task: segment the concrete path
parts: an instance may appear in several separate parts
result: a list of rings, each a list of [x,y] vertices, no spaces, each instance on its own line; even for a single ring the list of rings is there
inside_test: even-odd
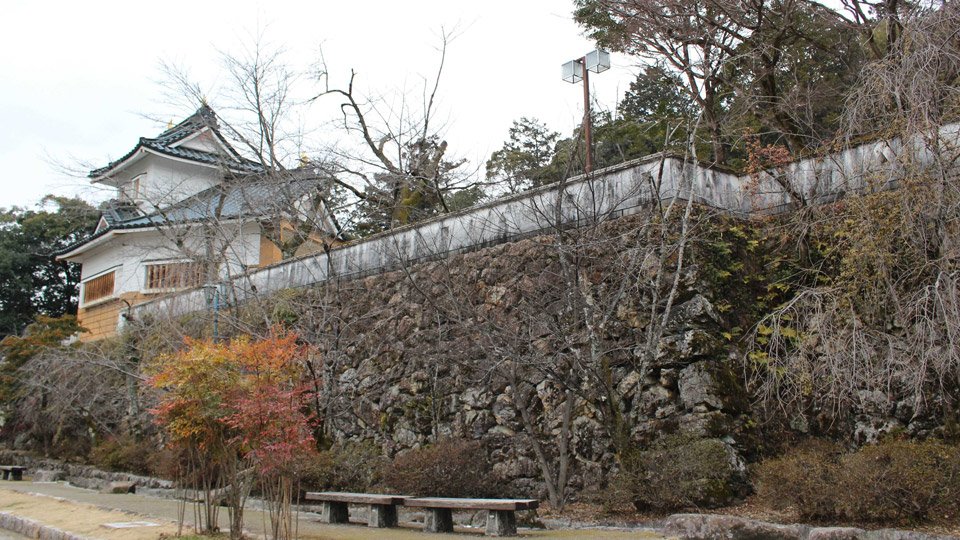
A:
[[[24,510],[24,501],[31,502],[31,507],[49,507],[43,512],[33,509],[47,518],[33,518],[42,522],[50,516],[61,516],[54,525],[61,529],[77,533],[90,538],[122,538],[111,531],[99,527],[106,522],[148,520],[163,523],[163,530],[156,528],[125,529],[122,539],[127,540],[153,540],[159,537],[161,532],[169,534],[171,526],[174,531],[180,505],[174,500],[134,494],[105,494],[60,483],[44,483],[0,481],[0,510],[30,517]],[[307,539],[352,540],[380,539],[391,540],[438,540],[482,535],[481,529],[459,529],[457,535],[435,534],[427,535],[419,530],[419,525],[408,524],[398,529],[373,529],[360,525],[332,525],[319,523],[319,515],[308,513],[301,513],[298,525],[299,531],[298,538]],[[640,531],[621,531],[593,529],[556,531],[538,530],[521,530],[521,535],[526,537],[567,539],[582,538],[618,540],[623,539],[658,539],[663,537],[657,534]],[[253,535],[264,537],[269,519],[265,512],[248,508],[245,512],[245,528]],[[90,516],[85,520],[84,531],[73,531],[68,524],[71,517]],[[227,508],[222,508],[220,514],[221,528],[227,529]],[[187,507],[187,522],[192,523],[192,507]],[[91,520],[97,525],[90,531]],[[190,527],[184,530],[185,534],[191,532]]]

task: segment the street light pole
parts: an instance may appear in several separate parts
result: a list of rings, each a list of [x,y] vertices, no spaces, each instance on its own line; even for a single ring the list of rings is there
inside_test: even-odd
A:
[[[589,174],[593,170],[592,147],[592,124],[590,112],[589,83],[589,71],[600,73],[610,68],[609,53],[600,49],[596,49],[580,58],[566,63],[562,66],[563,80],[572,83],[583,81],[584,111],[583,127],[585,146],[585,173]]]
[[[583,126],[585,142],[585,174],[591,173],[593,169],[592,156],[592,137],[591,128],[592,124],[590,112],[589,87],[589,81],[588,70],[586,64],[586,55],[581,60],[581,64],[583,84],[584,108],[584,113]]]

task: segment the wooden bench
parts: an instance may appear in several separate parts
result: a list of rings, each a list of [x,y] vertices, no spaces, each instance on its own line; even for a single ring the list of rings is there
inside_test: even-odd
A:
[[[452,510],[484,510],[488,511],[486,530],[487,536],[513,536],[517,534],[515,511],[536,509],[540,503],[536,500],[524,499],[475,499],[453,498],[407,498],[403,504],[408,507],[417,507],[426,509],[427,513],[424,523],[424,530],[428,532],[444,533],[453,531]]]
[[[369,506],[368,526],[381,528],[398,526],[397,506],[403,504],[408,497],[395,495],[331,492],[309,492],[305,495],[307,500],[320,501],[322,505],[321,519],[327,523],[349,523],[348,504],[363,504]]]
[[[27,468],[23,466],[4,465],[0,465],[0,470],[3,474],[3,480],[11,479],[15,481],[22,481],[23,477],[23,473]]]

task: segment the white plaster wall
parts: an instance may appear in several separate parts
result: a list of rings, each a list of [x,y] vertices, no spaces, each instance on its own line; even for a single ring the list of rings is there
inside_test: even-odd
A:
[[[132,196],[132,179],[140,177],[139,191],[133,199],[144,211],[149,213],[158,208],[163,208],[217,184],[221,178],[220,171],[215,167],[208,167],[164,156],[160,156],[141,150],[141,157],[103,181],[104,184],[117,187],[117,198],[126,193]]]
[[[198,135],[174,145],[176,147],[180,146],[212,153],[222,153],[224,150],[212,134],[207,130]]]
[[[223,227],[222,233],[230,238],[225,254],[225,265],[222,271],[222,276],[227,279],[236,277],[246,272],[248,268],[257,266],[259,262],[259,257],[261,229],[258,223],[254,221],[246,221],[248,222],[231,224]]]
[[[213,186],[221,181],[220,171],[213,167],[207,167],[153,155],[150,155],[143,159],[141,169],[147,174],[141,179],[140,192],[137,203],[145,212],[150,213],[158,208],[164,208]]]
[[[346,278],[386,271],[408,263],[499,243],[522,234],[534,234],[554,225],[558,199],[562,201],[559,221],[567,225],[589,216],[631,214],[653,199],[688,198],[743,216],[761,212],[777,212],[789,209],[792,197],[773,179],[774,172],[764,172],[754,178],[692,163],[673,157],[651,156],[597,172],[592,178],[576,177],[567,181],[562,190],[555,184],[487,204],[384,233],[320,254],[288,261],[244,275],[223,285],[238,302],[256,295],[323,282],[332,277]],[[902,173],[902,162],[922,166],[936,158],[918,138],[905,144],[898,140],[870,142],[835,154],[798,161],[785,168],[790,180],[809,203],[828,202],[848,192],[893,188]],[[179,295],[138,306],[138,312],[182,313],[206,308],[202,291],[190,291]],[[940,134],[943,146],[955,150],[960,147],[960,124],[945,126]]]
[[[580,177],[569,180],[561,194],[555,184],[478,207],[451,214],[385,233],[333,250],[329,254],[319,254],[285,262],[241,276],[224,285],[236,302],[255,295],[322,282],[333,276],[352,277],[398,267],[409,262],[499,243],[521,234],[533,234],[547,230],[556,223],[558,195],[561,199],[559,222],[567,224],[593,216],[611,213],[622,215],[636,212],[655,197],[665,198],[691,195],[708,204],[740,207],[745,204],[736,175],[703,169],[675,158],[656,156],[609,169],[588,179]],[[191,291],[143,305],[139,311],[157,310],[168,313],[180,313],[205,307],[204,291]]]
[[[81,260],[82,281],[110,269],[116,269],[114,294],[146,290],[146,264],[189,260],[192,254],[201,254],[205,252],[203,237],[209,232],[197,226],[188,233],[184,249],[176,248],[169,234],[154,230],[121,233],[108,242],[92,251]],[[228,279],[240,275],[249,267],[257,265],[259,261],[259,248],[260,228],[256,222],[237,223],[222,224],[215,233],[219,247],[226,245],[220,279]]]
[[[127,292],[138,291],[142,281],[137,274],[137,265],[136,260],[132,259],[135,250],[125,243],[126,239],[120,236],[90,252],[82,260],[81,279],[84,281],[110,270],[115,271],[114,286],[114,295],[120,295]],[[81,295],[81,307],[85,307]]]

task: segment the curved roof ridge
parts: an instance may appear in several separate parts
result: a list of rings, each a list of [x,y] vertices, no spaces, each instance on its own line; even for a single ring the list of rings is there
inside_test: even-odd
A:
[[[218,117],[210,106],[205,103],[191,115],[176,125],[167,129],[156,137],[140,137],[134,148],[119,158],[102,167],[90,171],[88,177],[94,179],[102,178],[109,172],[130,159],[143,147],[172,157],[193,161],[207,165],[222,165],[243,172],[255,172],[263,170],[261,165],[240,155],[220,133]],[[218,141],[227,150],[223,155],[190,148],[185,148],[173,145],[203,130],[209,128]]]

